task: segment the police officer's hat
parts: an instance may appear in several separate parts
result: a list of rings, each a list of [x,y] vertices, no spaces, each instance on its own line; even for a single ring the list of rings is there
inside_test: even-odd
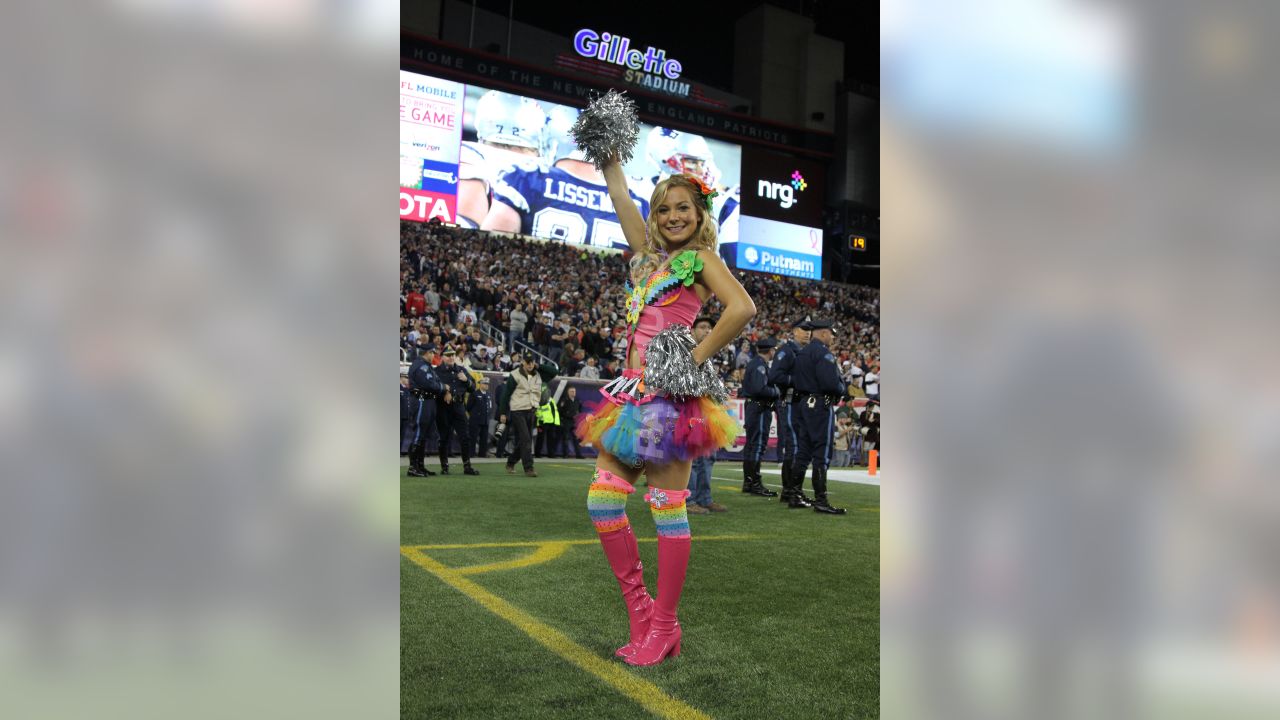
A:
[[[417,346],[417,350],[419,354],[424,354],[431,351],[435,351],[436,347],[433,343],[422,343]]]
[[[457,352],[455,348],[451,345],[447,345],[444,350],[442,354],[444,356],[456,356]]]
[[[796,317],[791,323],[790,327],[804,329],[808,329],[806,326],[809,322],[808,318]]]
[[[812,321],[806,319],[802,321],[797,323],[794,327],[806,331],[812,331],[814,328]]]
[[[777,346],[777,341],[772,338],[764,338],[755,344],[757,351],[764,351],[772,349]]]
[[[834,321],[827,319],[816,319],[808,322],[808,330],[830,329],[834,329]]]

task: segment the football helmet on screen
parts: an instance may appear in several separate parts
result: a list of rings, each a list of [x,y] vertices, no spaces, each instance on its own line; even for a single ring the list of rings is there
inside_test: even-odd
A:
[[[541,151],[547,116],[537,102],[531,99],[497,91],[489,91],[483,95],[477,103],[475,113],[476,136],[481,142],[513,146]]]

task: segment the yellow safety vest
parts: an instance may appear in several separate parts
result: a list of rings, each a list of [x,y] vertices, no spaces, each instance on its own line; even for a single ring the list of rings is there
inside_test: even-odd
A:
[[[538,408],[538,419],[541,424],[547,425],[560,426],[560,420],[558,408],[553,400],[549,400]]]

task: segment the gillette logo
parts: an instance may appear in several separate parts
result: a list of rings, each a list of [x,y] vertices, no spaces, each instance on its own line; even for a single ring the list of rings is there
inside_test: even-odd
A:
[[[807,187],[807,183],[798,169],[791,174],[790,184],[773,182],[763,179],[758,182],[757,191],[758,197],[778,201],[780,206],[784,209],[789,209],[798,202],[797,193],[804,191]]]

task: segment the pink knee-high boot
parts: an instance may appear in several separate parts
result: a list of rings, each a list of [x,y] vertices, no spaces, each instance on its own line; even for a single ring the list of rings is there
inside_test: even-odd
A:
[[[648,630],[653,602],[644,584],[643,569],[638,550],[638,544],[625,513],[626,498],[635,490],[630,484],[607,471],[597,470],[596,478],[590,487],[588,495],[588,509],[599,535],[602,548],[619,585],[628,615],[629,627],[629,642],[614,653],[619,657],[631,656],[640,645]]]
[[[646,636],[636,652],[624,660],[629,664],[639,666],[655,665],[670,657],[678,656],[681,651],[682,632],[676,613],[686,576],[691,542],[685,504],[689,491],[651,488],[646,495],[657,526],[658,564],[658,592]]]

